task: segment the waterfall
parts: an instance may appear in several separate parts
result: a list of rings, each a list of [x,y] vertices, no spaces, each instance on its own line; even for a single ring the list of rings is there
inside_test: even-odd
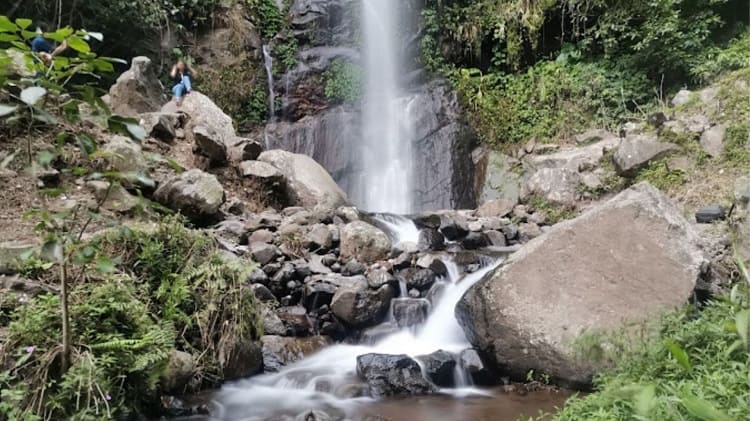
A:
[[[264,64],[267,76],[268,91],[269,113],[269,118],[273,117],[275,113],[275,95],[273,73],[273,58],[270,51],[270,47],[267,45],[263,45],[262,50],[264,58]]]
[[[365,80],[364,85],[362,142],[360,147],[361,173],[357,189],[352,196],[357,204],[368,211],[406,214],[412,212],[413,196],[413,179],[412,174],[413,160],[411,143],[414,131],[413,119],[410,113],[411,100],[405,96],[399,83],[399,78],[404,72],[402,49],[399,41],[401,13],[404,9],[401,0],[362,0],[364,4],[362,13],[364,33],[364,66]]]
[[[211,419],[216,421],[231,420],[261,420],[285,414],[291,415],[313,408],[337,408],[347,413],[355,412],[359,404],[368,400],[340,395],[350,385],[357,384],[356,367],[357,356],[369,353],[396,354],[407,354],[412,357],[429,354],[438,350],[442,350],[456,354],[470,346],[454,314],[456,304],[468,289],[501,263],[497,261],[474,273],[462,277],[455,263],[447,261],[448,274],[445,279],[446,287],[423,326],[415,328],[405,328],[386,337],[375,345],[350,345],[342,344],[331,346],[275,373],[265,374],[225,385],[215,397]],[[461,397],[470,394],[486,394],[480,390],[471,388],[441,390]],[[471,383],[462,377],[465,373],[457,373],[456,384],[463,386]]]

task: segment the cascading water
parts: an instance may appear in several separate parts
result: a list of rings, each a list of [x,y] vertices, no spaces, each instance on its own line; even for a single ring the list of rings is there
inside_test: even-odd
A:
[[[293,416],[301,412],[314,408],[339,410],[351,416],[361,404],[371,402],[371,398],[353,398],[343,397],[348,386],[359,384],[356,374],[356,358],[366,353],[425,355],[440,350],[457,353],[469,347],[468,342],[454,315],[455,305],[467,290],[497,266],[499,262],[489,265],[483,269],[462,278],[456,265],[448,261],[448,275],[444,281],[446,285],[432,312],[423,326],[417,330],[404,329],[371,346],[359,345],[333,345],[275,374],[266,374],[226,385],[218,392],[212,405],[212,420],[253,421],[288,415]],[[452,389],[443,391],[463,395],[470,393],[483,393],[478,390]]]
[[[263,45],[262,50],[264,58],[264,65],[267,75],[269,112],[269,117],[273,116],[275,112],[275,95],[273,73],[273,58],[270,49],[269,45]]]
[[[356,192],[352,194],[355,203],[367,211],[406,214],[412,212],[413,194],[413,179],[412,174],[413,162],[411,142],[414,135],[413,119],[409,107],[411,100],[403,94],[398,78],[403,74],[403,58],[400,53],[399,34],[399,23],[403,7],[402,0],[363,0],[363,25],[365,45],[364,52],[365,92],[363,102],[363,129],[360,153],[362,171]]]

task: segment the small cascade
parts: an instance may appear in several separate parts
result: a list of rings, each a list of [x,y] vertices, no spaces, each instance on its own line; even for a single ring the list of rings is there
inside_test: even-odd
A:
[[[394,214],[383,214],[374,214],[373,217],[374,222],[387,232],[390,236],[395,246],[411,244],[416,246],[419,242],[420,231],[412,220],[403,216]]]
[[[270,49],[269,45],[263,45],[262,50],[264,58],[264,64],[267,76],[268,90],[269,113],[269,117],[273,117],[275,113],[275,95],[273,73],[273,58]]]
[[[454,314],[456,304],[468,289],[501,263],[497,261],[472,274],[460,276],[458,266],[450,261],[445,263],[448,269],[445,290],[434,304],[423,326],[403,328],[385,337],[373,345],[348,345],[342,344],[331,346],[292,365],[277,373],[269,373],[226,385],[217,393],[210,420],[263,420],[286,414],[295,414],[313,408],[335,408],[348,414],[356,411],[359,405],[370,400],[363,398],[352,398],[344,392],[359,383],[356,373],[357,356],[370,353],[391,354],[406,354],[412,357],[430,354],[441,349],[458,356],[462,350],[469,348],[469,344]],[[466,388],[471,384],[463,368],[455,374],[456,389],[441,389],[441,392],[460,396],[485,393],[472,388]]]

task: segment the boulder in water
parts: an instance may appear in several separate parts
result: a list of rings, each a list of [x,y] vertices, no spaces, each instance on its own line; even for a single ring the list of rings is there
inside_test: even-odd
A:
[[[474,384],[482,386],[488,386],[498,384],[497,380],[491,371],[486,367],[477,351],[474,349],[468,349],[461,352],[459,356],[459,365],[471,378]]]
[[[197,366],[196,362],[191,354],[183,351],[173,350],[169,355],[167,366],[161,378],[160,382],[163,390],[168,393],[173,393],[180,394],[184,392],[189,382],[197,372]]]
[[[436,385],[442,387],[452,387],[456,384],[454,378],[456,363],[454,356],[448,352],[441,350],[435,352],[427,355],[415,357],[423,364],[424,371],[430,380]]]
[[[354,258],[361,262],[368,263],[373,263],[377,261],[386,259],[391,250],[391,242],[387,235],[381,230],[374,226],[362,221],[356,221],[345,225],[341,231],[341,257],[345,259]]]
[[[331,338],[324,336],[316,336],[304,338],[285,337],[265,335],[261,338],[264,372],[277,372],[287,365],[292,364],[316,352],[332,343]]]
[[[376,290],[370,290],[365,280],[364,287],[360,286],[352,287],[343,287],[338,289],[332,299],[331,304],[331,309],[335,316],[345,323],[353,327],[358,328],[372,326],[382,321],[390,307],[390,303],[396,294],[395,289],[390,285],[384,285]]]
[[[603,366],[601,362],[580,358],[571,345],[585,333],[615,330],[681,306],[689,300],[703,269],[708,262],[700,247],[700,237],[665,195],[644,182],[623,192],[611,200],[592,209],[576,219],[558,224],[511,256],[506,264],[471,288],[458,303],[456,314],[470,341],[492,367],[502,368],[516,379],[522,379],[529,370],[542,370],[559,383],[585,387]]]
[[[357,372],[360,378],[367,383],[372,397],[379,398],[390,396],[409,395],[422,395],[436,392],[436,387],[423,378],[420,366],[415,360],[406,355],[366,354],[357,357]]]
[[[396,278],[400,281],[405,283],[408,289],[414,288],[420,291],[428,290],[434,283],[436,279],[436,274],[430,269],[423,269],[411,267],[410,268],[404,269],[400,271],[396,274]]]
[[[396,322],[399,327],[408,327],[420,325],[426,321],[430,308],[430,303],[427,299],[417,298],[398,298],[393,300],[393,316]]]
[[[325,209],[334,209],[340,206],[347,204],[348,200],[345,194],[326,170],[311,158],[305,155],[297,154],[280,150],[265,151],[258,157],[259,161],[268,163],[279,169],[284,175],[286,182],[286,191],[291,205],[301,206],[307,208],[319,207]]]
[[[261,348],[258,344],[249,339],[240,339],[235,341],[232,346],[225,346],[220,350],[219,361],[222,367],[225,380],[234,380],[250,376],[259,372],[262,367],[263,360]]]

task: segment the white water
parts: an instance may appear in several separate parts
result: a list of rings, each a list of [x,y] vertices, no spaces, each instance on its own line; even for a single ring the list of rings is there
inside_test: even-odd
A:
[[[268,45],[263,45],[262,50],[264,58],[264,64],[267,76],[268,92],[269,114],[269,118],[273,117],[275,110],[275,95],[273,73],[273,58]]]
[[[355,202],[362,208],[372,212],[386,212],[404,214],[412,213],[412,174],[413,160],[411,142],[414,136],[414,123],[409,106],[411,101],[404,95],[399,84],[399,76],[403,74],[403,66],[398,37],[400,32],[399,23],[403,9],[399,6],[402,0],[364,0],[362,13],[365,45],[364,52],[365,92],[363,102],[363,131],[360,157],[362,171],[357,189],[352,195]]]
[[[466,291],[500,263],[490,265],[479,271],[461,278],[457,266],[450,261],[446,288],[424,325],[415,331],[404,329],[385,338],[374,346],[354,345],[334,345],[302,360],[278,373],[261,375],[224,386],[216,395],[211,420],[254,421],[282,415],[293,415],[315,408],[336,408],[350,415],[362,403],[372,401],[368,398],[351,398],[341,397],[345,388],[359,383],[356,377],[356,362],[357,356],[369,353],[396,354],[406,354],[413,357],[428,354],[440,350],[456,353],[471,347],[454,315],[454,307]],[[481,394],[479,390],[465,388],[441,391],[458,395]]]
[[[372,217],[387,230],[391,234],[393,243],[395,246],[411,244],[416,246],[419,242],[420,231],[411,219],[405,217],[400,215],[390,214],[377,214]]]

